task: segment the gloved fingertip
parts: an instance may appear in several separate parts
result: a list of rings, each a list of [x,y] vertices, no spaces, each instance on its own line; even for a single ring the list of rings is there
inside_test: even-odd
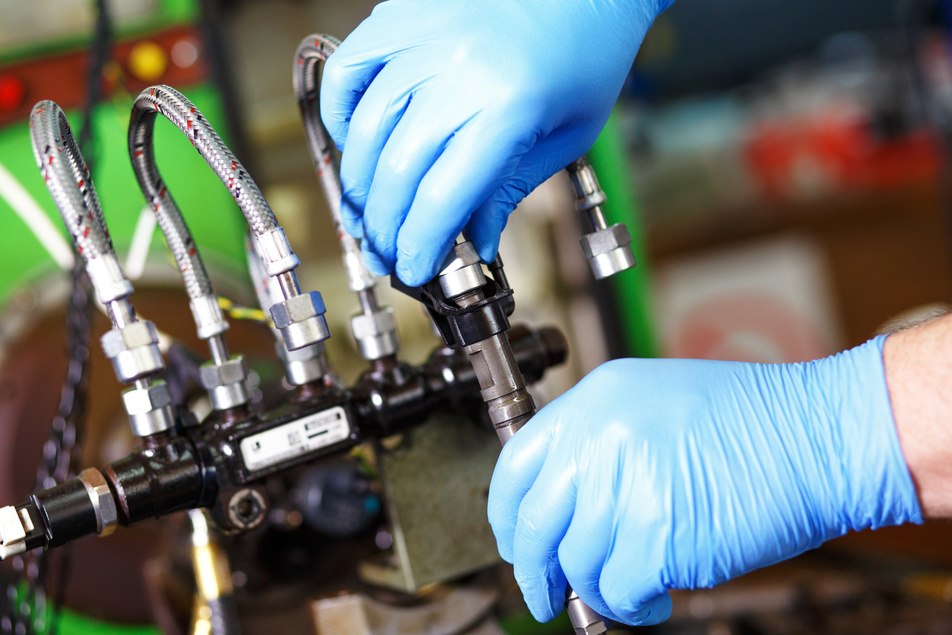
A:
[[[672,603],[670,595],[666,592],[659,595],[631,610],[620,612],[619,617],[621,621],[635,626],[650,626],[659,624],[665,621],[670,617],[672,610]]]
[[[417,287],[426,283],[434,277],[436,273],[431,273],[419,265],[419,263],[411,263],[402,257],[398,256],[395,270],[399,279],[406,284],[412,287]]]
[[[500,237],[498,235],[493,239],[475,241],[478,254],[483,262],[490,263],[495,259],[499,248]]]
[[[536,599],[531,599],[528,595],[524,593],[524,599],[527,606],[534,619],[541,623],[549,622],[561,612],[562,608],[562,600],[558,599],[553,605],[552,597],[543,597]]]
[[[392,270],[379,256],[372,251],[366,248],[362,250],[364,260],[367,267],[371,273],[377,276],[385,276],[390,274]]]

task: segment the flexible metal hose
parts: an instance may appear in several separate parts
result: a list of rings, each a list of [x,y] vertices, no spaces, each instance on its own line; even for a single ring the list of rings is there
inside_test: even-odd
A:
[[[76,142],[64,113],[55,102],[44,100],[35,105],[30,118],[30,134],[35,158],[45,183],[73,239],[100,300],[107,308],[114,325],[119,328],[136,318],[127,297],[132,293],[132,285],[122,272],[103,217],[100,203],[87,166]]]
[[[55,102],[44,100],[35,105],[30,117],[30,132],[34,155],[44,181],[72,236],[85,263],[104,255],[116,255],[106,228],[98,196],[90,180],[90,173],[72,133],[64,113]]]
[[[166,187],[156,164],[153,135],[156,117],[160,113],[171,121],[182,131],[207,162],[226,183],[248,219],[249,224],[257,231],[264,231],[277,225],[273,215],[254,183],[249,188],[235,180],[235,176],[224,176],[222,165],[238,165],[236,169],[229,172],[244,172],[217,134],[205,121],[203,116],[184,96],[169,87],[158,86],[144,90],[134,102],[128,135],[130,157],[138,183],[154,213],[183,278],[188,295],[193,300],[215,296],[213,287],[190,232],[177,205]],[[242,198],[244,194],[252,202],[247,211]]]
[[[329,35],[315,34],[304,38],[297,49],[293,74],[293,84],[305,130],[312,160],[330,211],[334,229],[340,242],[344,264],[351,290],[358,292],[374,288],[375,280],[363,261],[358,242],[344,230],[340,211],[341,189],[333,146],[320,118],[319,102],[320,94],[320,66],[337,48],[339,41]]]

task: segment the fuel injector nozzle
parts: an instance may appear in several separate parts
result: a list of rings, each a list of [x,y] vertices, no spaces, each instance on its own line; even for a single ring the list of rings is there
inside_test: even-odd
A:
[[[442,270],[434,280],[419,288],[408,287],[394,277],[392,283],[394,287],[423,303],[447,344],[466,352],[478,379],[482,397],[500,442],[505,445],[535,413],[535,405],[514,356],[509,337],[509,317],[514,309],[513,295],[499,257],[488,266],[490,277],[486,276],[482,263],[473,245],[468,240],[456,243]],[[585,604],[574,591],[569,590],[566,600],[567,612],[577,635],[600,635],[607,632],[607,626],[603,618]]]

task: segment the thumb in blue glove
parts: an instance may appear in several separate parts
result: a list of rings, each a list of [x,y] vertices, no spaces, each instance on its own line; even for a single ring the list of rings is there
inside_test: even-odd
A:
[[[884,377],[882,355],[883,337],[839,355],[810,363],[775,365],[689,360],[618,360],[603,365],[568,392],[539,412],[504,448],[490,487],[489,516],[503,558],[511,563],[533,616],[545,622],[561,611],[567,581],[587,604],[607,617],[627,624],[654,624],[670,614],[669,590],[709,587],[749,571],[791,557],[849,531],[922,520],[917,495],[899,445]]]
[[[464,228],[485,262],[494,259],[509,212],[536,186],[585,152],[603,127],[648,27],[670,0],[602,0],[598,2],[535,0],[392,0],[380,4],[327,61],[322,79],[320,107],[324,124],[341,151],[342,214],[346,231],[363,240],[369,264],[379,275],[395,270],[405,284],[420,285],[433,277],[455,239]]]

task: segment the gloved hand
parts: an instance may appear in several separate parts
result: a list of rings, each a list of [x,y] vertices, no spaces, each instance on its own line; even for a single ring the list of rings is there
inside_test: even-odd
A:
[[[618,360],[602,365],[571,390],[540,411],[504,448],[490,486],[489,516],[502,557],[512,563],[528,607],[538,620],[549,620],[563,609],[566,580],[589,606],[609,618],[628,624],[650,624],[665,620],[671,612],[668,590],[710,587],[751,570],[791,557],[849,531],[922,520],[919,502],[898,441],[884,378],[881,337],[844,353],[810,363],[773,365],[689,360]]]
[[[369,266],[380,275],[394,270],[406,284],[419,285],[433,278],[457,235],[464,227],[485,262],[495,257],[501,232],[512,209],[530,190],[588,150],[608,118],[640,43],[653,20],[672,0],[601,0],[597,2],[568,0],[392,0],[380,4],[327,61],[322,78],[320,106],[324,124],[341,151],[342,214],[346,231],[362,239]]]

